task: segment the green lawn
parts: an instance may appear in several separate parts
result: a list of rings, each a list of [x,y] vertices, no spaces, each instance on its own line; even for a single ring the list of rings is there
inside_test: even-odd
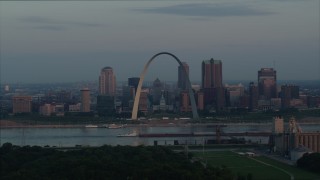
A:
[[[289,172],[293,174],[295,179],[300,180],[311,179],[315,179],[319,180],[320,178],[320,174],[315,174],[294,166],[288,166],[288,165],[277,161],[263,156],[255,158],[266,163],[276,166]]]
[[[290,176],[286,173],[278,169],[264,164],[256,161],[247,157],[238,155],[239,154],[229,151],[217,151],[215,152],[194,153],[196,157],[204,157],[203,159],[209,164],[215,166],[226,166],[236,174],[246,175],[250,173],[252,174],[253,179],[266,180],[279,180],[277,179],[286,180],[290,180]],[[320,176],[295,167],[290,166],[282,163],[278,163],[278,162],[265,157],[257,157],[256,159],[272,165],[282,169],[294,175],[295,180],[310,179],[320,179]]]

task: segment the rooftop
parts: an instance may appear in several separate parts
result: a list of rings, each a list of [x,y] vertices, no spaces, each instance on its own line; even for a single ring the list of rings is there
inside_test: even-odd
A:
[[[221,64],[221,60],[215,60],[212,58],[209,60],[204,60],[203,63],[208,64]]]
[[[105,67],[101,70],[107,70],[111,69],[112,71],[112,68],[108,66],[106,67]]]

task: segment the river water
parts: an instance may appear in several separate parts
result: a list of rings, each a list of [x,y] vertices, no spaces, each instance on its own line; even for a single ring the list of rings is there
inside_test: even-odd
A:
[[[127,127],[118,129],[96,128],[2,128],[0,133],[1,135],[1,145],[4,143],[9,142],[15,145],[28,145],[32,146],[34,145],[43,146],[72,147],[76,145],[89,146],[114,145],[128,145],[132,146],[143,145],[153,145],[155,140],[160,145],[172,145],[175,140],[183,143],[196,144],[201,144],[205,141],[217,139],[215,136],[197,137],[151,137],[147,138],[141,137],[117,137],[117,135],[135,132],[146,134],[147,133],[195,133],[199,132],[204,133],[215,133],[217,127],[202,125],[188,125],[180,126],[171,125],[165,126],[153,126],[153,127],[142,125],[141,126]],[[232,124],[220,128],[224,132],[272,132],[272,124],[257,124],[253,125],[237,124]],[[320,124],[301,124],[300,126],[303,131],[308,132],[320,131]],[[244,137],[246,140],[250,140],[251,142],[264,143],[268,142],[268,137]]]

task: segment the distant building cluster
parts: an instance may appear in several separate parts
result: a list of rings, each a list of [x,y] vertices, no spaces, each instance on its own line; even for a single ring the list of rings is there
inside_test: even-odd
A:
[[[89,113],[100,116],[111,116],[130,117],[132,110],[136,93],[139,83],[140,77],[129,77],[126,83],[117,84],[115,72],[112,67],[105,67],[101,69],[98,80],[98,84],[94,83],[68,90],[60,90],[51,88],[30,93],[18,88],[12,90],[8,84],[3,86],[3,96],[1,104],[2,109],[6,109],[14,114],[25,113],[38,113],[44,116],[52,116],[50,115],[62,116],[73,113],[84,114]],[[240,84],[223,84],[223,74],[222,61],[211,58],[201,62],[201,82],[191,84],[195,96],[196,104],[198,111],[204,113],[229,112],[233,110],[258,111],[263,111],[296,108],[296,109],[315,108],[320,107],[320,99],[319,94],[309,94],[301,91],[299,85],[289,84],[278,85],[277,80],[277,72],[272,68],[261,68],[257,73],[257,82],[251,82],[246,85]],[[170,83],[162,81],[158,78],[151,82],[146,82],[142,84],[142,90],[139,103],[139,110],[140,116],[161,113],[165,113],[188,114],[192,111],[188,89],[189,65],[184,61],[182,65],[177,68],[178,82]]]

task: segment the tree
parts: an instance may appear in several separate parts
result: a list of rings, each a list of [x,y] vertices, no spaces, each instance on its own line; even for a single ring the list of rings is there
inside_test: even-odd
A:
[[[126,146],[104,146],[96,148],[83,148],[75,150],[70,150],[65,152],[47,148],[43,148],[38,146],[33,146],[15,147],[8,143],[3,145],[0,149],[1,169],[0,179],[92,179],[177,179],[235,179],[230,170],[224,167],[214,168],[216,167],[205,167],[199,162],[191,162],[182,154],[177,153],[165,147],[159,146],[155,147],[151,146],[140,146],[136,147]]]
[[[297,166],[314,172],[319,173],[320,171],[320,153],[310,153],[312,154],[305,153],[297,162]]]

